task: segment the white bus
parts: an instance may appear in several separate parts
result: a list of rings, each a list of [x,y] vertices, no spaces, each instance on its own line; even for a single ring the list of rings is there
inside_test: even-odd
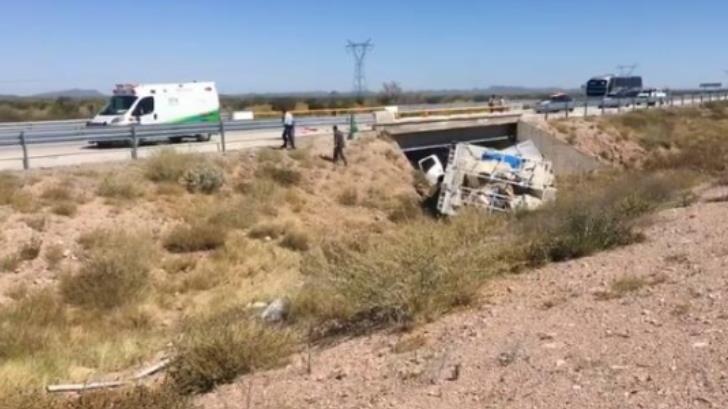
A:
[[[87,127],[106,126],[150,125],[159,124],[186,124],[220,122],[220,106],[218,93],[214,82],[193,82],[191,83],[147,84],[140,85],[126,84],[117,84],[108,103],[92,120],[87,123]],[[210,141],[211,134],[191,135],[200,141]],[[170,137],[172,141],[177,141],[188,135]],[[100,140],[95,143],[100,144]]]

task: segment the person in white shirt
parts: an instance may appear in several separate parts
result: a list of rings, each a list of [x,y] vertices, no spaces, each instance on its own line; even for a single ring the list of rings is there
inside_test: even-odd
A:
[[[283,142],[281,149],[286,149],[290,145],[290,149],[295,149],[295,123],[294,118],[291,112],[285,111],[283,119],[283,124],[284,128],[282,136]]]

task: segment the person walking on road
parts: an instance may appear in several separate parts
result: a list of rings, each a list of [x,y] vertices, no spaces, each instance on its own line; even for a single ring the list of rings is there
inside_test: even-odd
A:
[[[345,137],[343,133],[339,130],[337,126],[333,126],[334,143],[334,147],[333,160],[334,164],[337,164],[339,160],[342,160],[345,166],[348,166],[347,160],[344,153],[345,143]]]
[[[283,142],[281,149],[286,149],[290,145],[290,149],[295,149],[295,123],[293,115],[290,111],[285,111],[283,119],[283,124],[284,128],[282,136]]]

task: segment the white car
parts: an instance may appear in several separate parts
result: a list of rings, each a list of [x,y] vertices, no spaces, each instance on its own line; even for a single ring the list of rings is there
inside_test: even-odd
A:
[[[638,105],[644,104],[648,106],[663,105],[667,102],[667,95],[664,91],[654,90],[644,90],[637,95],[635,103]]]
[[[575,101],[568,95],[561,93],[553,95],[548,99],[542,101],[536,105],[534,109],[536,113],[553,113],[563,111],[568,111],[572,112],[575,108]]]

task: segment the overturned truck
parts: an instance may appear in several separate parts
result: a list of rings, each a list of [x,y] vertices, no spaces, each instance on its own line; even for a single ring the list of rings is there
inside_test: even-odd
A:
[[[420,160],[420,167],[431,182],[437,181],[441,184],[436,208],[444,215],[455,215],[459,209],[468,206],[482,208],[490,212],[509,212],[519,210],[532,210],[555,198],[556,192],[554,185],[555,180],[552,163],[545,159],[532,141],[526,141],[504,150],[496,150],[470,144],[460,143],[451,147],[445,169],[435,155]]]

